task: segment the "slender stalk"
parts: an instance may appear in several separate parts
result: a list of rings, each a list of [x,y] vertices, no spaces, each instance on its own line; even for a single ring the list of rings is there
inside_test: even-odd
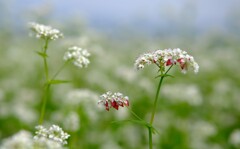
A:
[[[151,127],[148,127],[149,135],[149,149],[152,149],[152,131]]]
[[[157,91],[154,102],[152,114],[151,113],[150,125],[154,124],[153,123],[156,110],[158,98],[161,87],[163,80],[164,76],[161,76],[158,86]]]
[[[52,80],[54,80],[56,77],[63,69],[69,62],[70,61],[66,61],[57,71],[53,76],[51,79]]]
[[[50,80],[49,79],[48,67],[47,60],[47,56],[45,56],[43,58],[44,62],[44,66],[46,81]],[[46,55],[47,55],[48,41],[48,39],[46,39],[45,42],[45,44],[43,48],[43,53]]]
[[[149,125],[150,123],[150,126],[152,126],[154,120],[155,112],[156,114],[157,103],[161,87],[163,80],[166,76],[166,75],[172,67],[173,66],[172,64],[164,74],[161,70],[161,75],[157,90],[155,98],[152,112],[150,121]],[[149,149],[152,149],[152,132],[153,134],[152,129],[152,128],[153,127],[148,127],[149,135]]]
[[[134,116],[138,119],[142,121],[144,121],[144,120],[140,118],[137,114],[128,107],[127,107],[129,111],[130,109],[130,111],[132,114]]]
[[[173,66],[172,64],[164,74],[161,72],[161,76],[158,86],[155,98],[153,108],[152,115],[151,113],[150,125],[152,125],[154,120],[154,118],[156,111],[157,103],[160,91],[163,80],[165,76],[169,71],[172,67]]]
[[[47,103],[48,96],[49,94],[50,84],[47,84],[46,88],[44,88],[44,92],[42,104],[40,116],[39,120],[39,124],[42,124],[44,119],[45,111]]]
[[[39,124],[42,124],[44,119],[45,111],[48,98],[49,94],[50,84],[48,84],[49,78],[49,73],[47,59],[47,55],[48,43],[48,39],[46,39],[45,42],[45,44],[43,48],[44,57],[43,58],[44,63],[44,67],[46,82],[45,80],[46,87],[44,87],[44,93],[42,101],[41,111],[39,120]]]

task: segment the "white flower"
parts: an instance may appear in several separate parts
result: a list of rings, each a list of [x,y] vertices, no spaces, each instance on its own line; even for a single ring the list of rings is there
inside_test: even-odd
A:
[[[195,73],[197,73],[199,69],[199,65],[197,64],[192,56],[188,55],[186,51],[182,51],[182,50],[178,48],[176,49],[171,49],[159,50],[152,52],[146,53],[138,57],[135,62],[135,67],[138,69],[142,69],[146,66],[144,65],[156,64],[160,69],[164,71],[166,66],[177,65],[179,65],[182,71],[182,73],[186,73],[189,67],[191,67]]]
[[[48,129],[40,125],[36,127],[37,131],[35,132],[36,134],[36,136],[34,136],[34,139],[37,140],[41,139],[43,137],[47,138],[51,140],[59,143],[63,145],[68,143],[67,142],[66,140],[70,137],[70,135],[66,133],[58,126],[57,125],[53,125]]]
[[[2,145],[0,147],[2,149],[32,149],[33,142],[32,141],[32,136],[30,132],[22,130],[22,131],[19,132],[11,137],[4,140],[3,141]]]
[[[44,127],[41,125],[39,125],[35,127],[37,131],[35,132],[36,136],[35,137],[33,137],[37,139],[38,137],[39,136],[44,137],[48,137],[48,130]]]
[[[57,142],[44,137],[40,137],[40,138],[34,140],[34,145],[33,149],[67,149],[63,147],[62,144],[61,144]]]
[[[90,55],[90,53],[85,49],[80,48],[76,46],[74,46],[69,48],[68,49],[68,50],[64,55],[63,59],[66,61],[71,60],[73,60],[73,64],[77,66],[78,67],[82,68],[83,67],[87,67],[90,62],[88,58]]]
[[[63,38],[63,34],[58,30],[53,28],[50,26],[48,26],[40,24],[34,22],[30,22],[32,23],[29,23],[30,29],[34,32],[36,33],[36,38],[40,38],[45,39],[55,40],[59,38]]]
[[[1,149],[68,149],[63,147],[64,144],[52,139],[51,139],[47,136],[49,131],[50,130],[48,130],[42,126],[37,126],[38,131],[37,136],[33,137],[31,133],[27,131],[23,130],[22,130],[19,132],[10,137],[3,140],[1,145],[0,148]]]
[[[52,125],[49,129],[48,134],[49,136],[48,137],[53,140],[57,142],[60,142],[62,144],[67,144],[66,140],[66,138],[67,140],[70,135],[64,132],[60,127],[56,125]]]
[[[174,103],[184,102],[188,103],[188,104],[193,106],[197,106],[201,105],[203,101],[200,90],[199,90],[198,86],[197,86],[193,84],[174,84],[170,85],[166,85],[162,90],[162,94],[171,102]]]
[[[238,129],[237,129],[233,131],[230,136],[229,141],[231,144],[238,148],[239,146],[240,148],[240,130]]]
[[[79,117],[77,113],[75,112],[70,112],[66,117],[63,124],[65,129],[70,130],[68,131],[73,131],[73,132],[78,130],[79,128]]]
[[[129,106],[129,100],[128,96],[123,96],[123,94],[118,92],[117,93],[113,93],[108,91],[109,92],[105,92],[107,93],[101,95],[100,98],[101,99],[97,102],[103,104],[108,112],[110,107],[111,109],[112,107],[116,109],[117,111],[119,107],[120,106],[124,107],[125,106]]]

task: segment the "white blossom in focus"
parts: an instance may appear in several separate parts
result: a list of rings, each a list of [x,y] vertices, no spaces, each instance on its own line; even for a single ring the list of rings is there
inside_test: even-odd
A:
[[[119,106],[125,107],[123,106],[129,106],[129,100],[128,96],[123,96],[123,94],[118,92],[117,93],[113,93],[108,91],[109,92],[105,92],[107,93],[101,95],[100,98],[100,100],[98,102],[99,104],[103,104],[108,112],[109,110],[109,109],[113,107],[114,108],[117,110],[118,110]]]
[[[58,126],[57,125],[53,125],[48,129],[40,125],[38,126],[36,126],[37,131],[35,132],[36,134],[34,137],[35,140],[38,140],[42,138],[43,137],[44,137],[59,143],[63,145],[68,143],[67,142],[66,140],[70,137],[70,135],[66,133]]]
[[[71,60],[73,60],[73,64],[80,68],[87,67],[90,62],[88,58],[90,55],[90,53],[85,49],[79,48],[81,47],[74,46],[69,48],[68,49],[68,50],[64,55],[63,59],[66,61]]]
[[[30,28],[35,34],[36,32],[36,38],[40,38],[45,39],[55,40],[59,38],[63,38],[63,34],[57,29],[55,29],[50,26],[48,26],[40,24],[34,22],[30,22],[32,23],[29,23]]]
[[[171,49],[159,50],[152,52],[146,53],[138,57],[135,62],[135,67],[138,69],[142,69],[146,66],[144,65],[156,64],[160,69],[164,71],[166,66],[177,65],[179,65],[182,71],[182,73],[186,73],[189,67],[191,67],[195,73],[197,73],[199,69],[199,65],[197,64],[192,56],[188,55],[186,51],[182,51],[182,50],[178,48],[176,49]]]

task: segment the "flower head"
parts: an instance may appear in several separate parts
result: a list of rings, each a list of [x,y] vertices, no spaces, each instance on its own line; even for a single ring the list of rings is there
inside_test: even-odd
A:
[[[109,110],[109,109],[113,107],[113,109],[114,107],[117,111],[120,105],[122,107],[126,106],[129,106],[129,100],[128,96],[124,96],[122,93],[116,92],[118,93],[107,92],[106,93],[101,95],[100,98],[101,99],[97,102],[100,104],[103,104],[108,112]]]
[[[34,22],[30,22],[32,23],[29,23],[30,29],[34,32],[36,33],[36,38],[40,38],[45,39],[55,40],[59,38],[62,38],[63,36],[63,34],[57,29],[55,29],[50,26],[48,26],[40,24]]]
[[[0,148],[3,149],[27,149],[32,148],[33,143],[32,140],[32,136],[30,132],[23,130],[21,130],[21,131],[8,138],[3,140],[1,145]]]
[[[146,53],[138,57],[135,62],[135,67],[138,69],[142,69],[146,66],[144,65],[156,64],[160,69],[161,70],[165,70],[165,67],[168,66],[175,65],[179,65],[182,71],[182,73],[186,73],[189,67],[191,67],[195,73],[197,73],[199,69],[199,65],[197,64],[192,56],[188,55],[186,51],[182,51],[182,50],[178,48],[176,49],[171,49],[159,50],[152,52]]]
[[[64,58],[62,58],[66,61],[71,60],[73,60],[73,64],[77,66],[78,67],[82,68],[83,67],[87,67],[90,62],[88,58],[90,55],[90,53],[85,49],[80,48],[76,46],[75,46],[68,48],[68,51],[64,54]]]
[[[59,143],[63,145],[68,143],[67,142],[66,139],[67,139],[71,136],[70,135],[64,132],[59,126],[55,125],[53,125],[48,129],[40,125],[41,126],[36,126],[37,131],[35,132],[36,134],[34,137],[34,139],[38,140],[42,138],[46,138]]]

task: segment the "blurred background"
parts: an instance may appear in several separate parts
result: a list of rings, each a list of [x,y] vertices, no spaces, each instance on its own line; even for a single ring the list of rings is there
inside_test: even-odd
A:
[[[165,1],[161,0],[141,1],[133,0],[129,1],[97,0],[80,1],[74,0],[65,1],[55,0],[24,0],[20,1],[14,0],[0,0],[0,136],[0,142],[21,130],[33,131],[38,121],[44,77],[42,59],[35,53],[42,48],[43,43],[39,40],[29,37],[28,22],[35,22],[51,26],[58,29],[64,34],[64,38],[50,43],[49,48],[49,54],[50,74],[54,74],[63,62],[63,54],[69,46],[75,45],[88,49],[91,55],[89,68],[79,69],[70,65],[58,76],[63,79],[72,80],[72,83],[53,86],[51,92],[51,99],[47,108],[46,124],[58,124],[71,134],[69,141],[69,148],[106,149],[145,149],[148,145],[148,134],[145,128],[132,123],[112,124],[111,122],[124,120],[133,118],[129,112],[125,109],[106,111],[97,105],[98,96],[107,91],[120,92],[129,96],[131,108],[141,117],[148,121],[149,119],[158,81],[155,77],[157,73],[156,67],[151,66],[141,71],[134,70],[134,61],[142,53],[159,49],[174,48],[179,48],[194,56],[200,67],[198,75],[190,72],[185,75],[181,74],[177,67],[170,72],[176,78],[168,78],[164,81],[154,126],[159,130],[160,134],[154,135],[154,147],[168,149],[240,149],[240,71],[239,67],[240,59],[240,1],[236,0],[221,1],[217,0],[184,0],[180,1],[176,0]]]

